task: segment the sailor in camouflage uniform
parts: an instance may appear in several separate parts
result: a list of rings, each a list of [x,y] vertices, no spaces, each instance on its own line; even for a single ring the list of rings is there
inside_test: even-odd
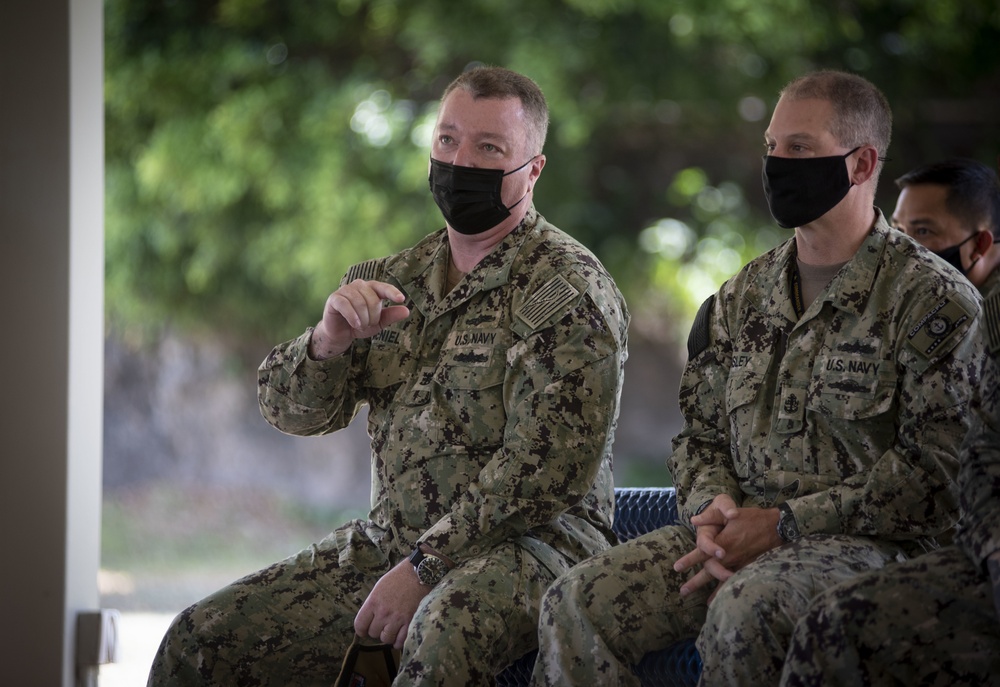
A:
[[[612,448],[626,351],[628,311],[611,277],[592,254],[533,210],[531,192],[546,159],[541,154],[548,118],[543,96],[532,80],[501,68],[479,68],[463,74],[445,91],[432,145],[430,186],[448,226],[399,254],[354,266],[328,301],[322,321],[298,338],[274,348],[258,371],[263,416],[282,432],[317,436],[346,427],[366,403],[372,446],[372,506],[368,519],[350,522],[302,553],[237,582],[180,613],[166,636],[154,664],[149,684],[331,685],[354,633],[403,649],[397,685],[492,685],[494,674],[535,646],[538,606],[545,587],[572,564],[609,546],[613,513]]]
[[[892,219],[892,225],[910,236],[957,269],[978,288],[986,301],[1000,293],[1000,180],[994,170],[978,161],[962,158],[953,158],[915,168],[894,181],[900,192]]]
[[[986,395],[975,415],[974,427],[963,446],[959,479],[963,517],[958,546],[950,546],[860,577],[819,595],[796,625],[780,684],[787,687],[825,687],[829,685],[890,685],[935,687],[1000,685],[1000,381],[994,371],[983,388]]]
[[[892,225],[910,236],[961,272],[982,293],[991,347],[1000,346],[1000,216],[1000,180],[994,170],[978,161],[962,158],[954,158],[919,167],[895,180],[900,192],[892,219]]]
[[[978,294],[965,280],[901,233],[891,230],[873,203],[881,153],[888,147],[892,117],[882,94],[863,78],[837,72],[819,72],[794,81],[782,93],[765,136],[764,186],[772,213],[781,226],[795,229],[795,238],[750,263],[703,305],[692,328],[679,399],[685,422],[668,463],[676,484],[682,525],[663,528],[615,547],[576,566],[551,587],[543,601],[534,685],[637,685],[629,666],[682,638],[697,636],[704,685],[777,684],[793,626],[812,598],[834,584],[935,547],[957,524],[957,454],[967,427],[967,408],[985,365]]]
[[[963,444],[959,477],[962,519],[958,546],[950,546],[858,578],[832,589],[817,598],[797,624],[782,676],[782,684],[797,687],[834,685],[1000,685],[1000,380],[992,364],[980,388],[984,397],[973,405],[973,428]],[[985,296],[985,337],[995,360],[1000,350],[1000,269],[996,269],[998,248],[991,240],[1000,227],[1000,189],[996,174],[979,162],[953,159],[915,170],[896,181],[902,189],[893,218],[897,226],[966,274]]]

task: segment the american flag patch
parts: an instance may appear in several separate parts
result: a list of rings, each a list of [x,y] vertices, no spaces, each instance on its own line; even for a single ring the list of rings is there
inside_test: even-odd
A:
[[[360,263],[351,267],[348,272],[345,278],[345,284],[349,283],[357,279],[361,279],[366,281],[381,280],[382,270],[382,266],[384,262],[384,258],[377,258]]]
[[[535,292],[518,310],[515,314],[530,327],[536,329],[546,322],[549,317],[558,312],[577,297],[580,291],[559,274]]]
[[[996,354],[1000,351],[1000,292],[996,292],[984,301],[984,320],[986,331],[986,340],[991,353]]]

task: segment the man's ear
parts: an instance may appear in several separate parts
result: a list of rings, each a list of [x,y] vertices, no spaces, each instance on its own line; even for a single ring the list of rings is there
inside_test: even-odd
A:
[[[546,162],[546,158],[544,154],[539,154],[532,162],[529,171],[529,191],[533,189],[534,184],[537,180]]]
[[[878,151],[871,145],[862,147],[855,156],[857,161],[853,171],[850,176],[852,183],[859,186],[864,184],[874,176],[878,161]]]
[[[973,246],[973,251],[969,258],[975,260],[986,254],[994,244],[994,237],[991,231],[985,230],[979,230]]]

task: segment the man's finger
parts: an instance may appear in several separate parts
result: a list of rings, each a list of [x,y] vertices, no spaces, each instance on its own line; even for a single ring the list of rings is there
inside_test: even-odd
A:
[[[406,299],[405,295],[396,287],[384,282],[372,281],[366,283],[369,288],[371,288],[380,300],[388,300],[394,303],[403,303]]]
[[[409,316],[410,310],[405,306],[391,306],[382,310],[379,322],[380,326],[385,327],[402,320]]]
[[[703,566],[703,571],[710,575],[713,578],[722,582],[728,580],[735,572],[718,560],[710,559]]]
[[[715,542],[715,538],[721,532],[721,528],[717,527],[707,527],[702,527],[697,529],[696,544],[698,549],[703,553],[706,558],[723,558],[725,555],[725,550]]]
[[[342,289],[332,294],[329,300],[329,306],[344,319],[353,330],[362,330],[368,326],[368,309],[364,298],[355,291]]]
[[[397,650],[402,650],[408,631],[408,625],[403,625],[398,631],[395,638],[393,645]]]
[[[683,597],[711,583],[714,578],[703,568],[680,587],[680,595]]]
[[[373,614],[364,603],[355,618],[354,622],[354,626],[356,634],[361,637],[368,636],[368,632],[374,618]]]
[[[678,572],[682,572],[694,566],[705,562],[709,558],[701,550],[696,548],[696,549],[678,559],[674,564],[673,569]]]

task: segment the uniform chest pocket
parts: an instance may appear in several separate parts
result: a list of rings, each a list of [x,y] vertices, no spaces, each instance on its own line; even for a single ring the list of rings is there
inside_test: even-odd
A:
[[[851,420],[870,418],[889,412],[892,408],[896,394],[897,376],[893,362],[874,357],[842,355],[834,353],[818,357],[814,370],[813,385],[809,395],[809,409],[832,417]]]
[[[494,346],[472,346],[453,349],[443,352],[441,359],[434,371],[434,381],[439,385],[446,388],[468,390],[480,390],[496,386],[504,382],[506,370],[506,349]]]
[[[729,434],[731,455],[737,475],[742,479],[747,478],[751,471],[750,460],[747,449],[760,435],[767,423],[761,419],[762,411],[759,400],[764,378],[760,375],[746,370],[730,375],[726,383],[727,387],[726,396],[730,430]]]
[[[762,377],[752,372],[746,372],[739,374],[731,374],[727,381],[727,410],[731,416],[747,406],[752,406],[755,402],[762,384]]]
[[[441,349],[439,361],[434,370],[434,382],[440,386],[449,389],[472,390],[486,389],[500,384],[504,381],[506,372],[506,351],[511,344],[509,332],[499,328],[464,328],[459,326],[454,329]]]
[[[369,351],[365,379],[366,386],[378,389],[384,389],[410,380],[415,373],[417,361],[414,356],[400,346],[387,346],[375,344]]]
[[[763,383],[764,375],[769,368],[770,358],[758,352],[743,352],[737,351],[732,353],[729,364],[729,373],[726,382],[727,387],[726,391],[727,409],[731,416],[745,406],[752,406],[755,402]]]

